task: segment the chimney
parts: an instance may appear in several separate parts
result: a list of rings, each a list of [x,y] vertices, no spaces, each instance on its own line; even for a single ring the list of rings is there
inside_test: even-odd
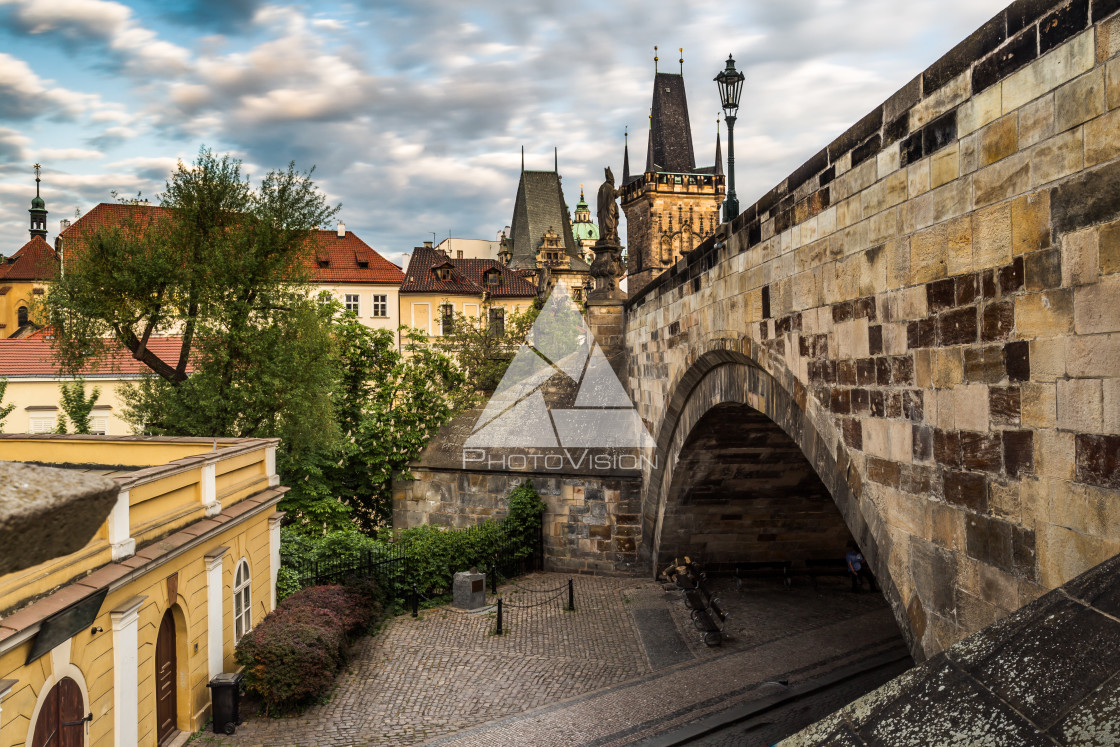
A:
[[[60,228],[59,232],[65,231],[71,224],[71,221],[68,219],[61,219],[60,222]]]
[[[337,238],[345,238],[346,234],[346,227],[344,222],[339,221],[337,229]]]
[[[423,243],[425,248],[431,248],[434,246],[433,245],[432,241],[424,241]]]

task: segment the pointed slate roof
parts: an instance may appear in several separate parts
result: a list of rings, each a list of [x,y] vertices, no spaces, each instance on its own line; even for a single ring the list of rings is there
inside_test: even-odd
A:
[[[0,261],[0,280],[9,281],[49,281],[57,278],[59,261],[55,251],[41,235],[36,234],[22,247],[5,261]]]
[[[696,168],[683,75],[659,72],[655,75],[653,96],[652,125],[650,132],[650,151],[655,169],[673,173],[690,173]]]
[[[546,233],[552,229],[563,238],[565,253],[571,257],[572,270],[585,270],[589,268],[581,258],[573,237],[572,227],[566,207],[558,174],[553,171],[523,171],[520,178],[511,225],[512,251],[510,267],[515,270],[536,268],[538,250]]]

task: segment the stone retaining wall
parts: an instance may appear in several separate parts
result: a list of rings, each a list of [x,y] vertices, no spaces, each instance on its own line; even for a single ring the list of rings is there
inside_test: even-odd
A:
[[[415,467],[411,470],[414,480],[395,480],[393,488],[393,527],[400,528],[428,524],[460,528],[476,524],[486,519],[501,519],[507,514],[509,493],[526,479],[531,481],[547,505],[544,520],[545,570],[587,573],[629,573],[637,571],[636,545],[640,539],[640,477],[569,477],[515,473],[436,470]]]

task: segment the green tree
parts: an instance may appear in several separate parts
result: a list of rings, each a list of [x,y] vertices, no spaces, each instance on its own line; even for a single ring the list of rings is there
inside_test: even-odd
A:
[[[525,342],[540,311],[541,304],[536,299],[527,312],[510,312],[499,306],[484,305],[480,316],[455,313],[451,331],[443,336],[431,339],[435,348],[453,357],[470,387],[468,391],[459,394],[457,404],[461,407],[496,389],[521,344]],[[500,311],[500,320],[494,317],[494,311]]]
[[[178,165],[160,198],[160,207],[126,209],[127,218],[94,232],[68,251],[66,272],[52,287],[45,304],[56,338],[57,357],[65,370],[77,370],[85,358],[121,344],[150,369],[153,375],[126,391],[127,417],[139,431],[154,434],[253,437],[281,436],[288,455],[328,448],[337,437],[330,394],[336,378],[330,324],[333,306],[309,297],[305,261],[314,250],[311,231],[333,219],[339,207],[329,207],[308,173],[293,167],[268,173],[255,189],[242,175],[240,161],[202,148],[193,165]],[[147,346],[153,335],[179,338],[178,355],[166,362]]]
[[[100,395],[100,387],[94,387],[88,398],[85,393],[85,380],[79,377],[72,382],[60,382],[60,392],[61,408],[56,431],[63,434],[67,433],[67,419],[73,426],[73,432],[77,434],[90,434],[90,415]]]
[[[391,517],[391,481],[394,473],[406,469],[408,462],[417,456],[443,423],[454,414],[458,395],[463,389],[464,375],[447,356],[427,345],[422,333],[402,329],[404,353],[399,352],[393,331],[364,327],[350,312],[337,314],[332,329],[342,373],[333,398],[338,428],[343,435],[341,447],[293,464],[292,490],[284,505],[304,529],[314,532],[342,528],[352,520],[368,533],[386,524]]]
[[[2,405],[8,382],[6,378],[0,378],[0,429],[1,429],[6,418],[15,408],[15,404]]]

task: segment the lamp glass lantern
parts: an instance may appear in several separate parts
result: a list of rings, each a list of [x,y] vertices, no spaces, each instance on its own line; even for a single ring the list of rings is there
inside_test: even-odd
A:
[[[739,210],[735,187],[733,130],[745,76],[741,71],[735,70],[735,60],[729,55],[725,68],[714,78],[720,93],[721,105],[725,113],[725,119],[728,129],[728,187],[724,204],[723,221],[728,222],[738,216]]]

